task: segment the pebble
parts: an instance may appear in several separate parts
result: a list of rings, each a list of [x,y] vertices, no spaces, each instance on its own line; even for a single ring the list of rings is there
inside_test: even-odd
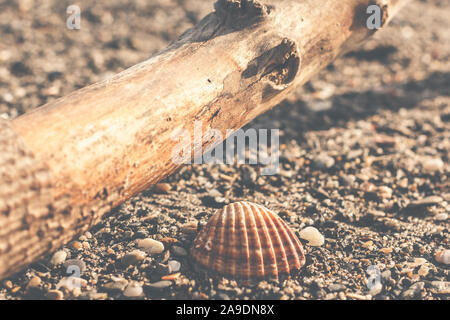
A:
[[[58,290],[49,290],[46,295],[47,299],[52,300],[62,300],[64,297],[64,295],[62,291]]]
[[[131,265],[135,265],[139,263],[137,262],[143,261],[145,258],[145,253],[142,251],[138,250],[134,250],[134,251],[128,253],[123,256],[121,260],[123,266],[127,267]]]
[[[380,186],[378,189],[378,194],[380,198],[385,199],[390,199],[392,198],[393,190],[390,188],[386,186]]]
[[[435,254],[435,258],[436,262],[443,264],[448,265],[450,264],[450,250],[448,249],[444,250],[441,250],[436,252]]]
[[[408,208],[413,208],[430,206],[437,205],[443,202],[443,198],[442,198],[439,196],[430,196],[425,198],[411,202],[407,207]]]
[[[31,281],[29,281],[27,286],[30,288],[34,287],[38,287],[41,283],[41,278],[40,278],[36,276],[34,276],[34,277],[29,280]]]
[[[81,250],[83,247],[82,243],[78,241],[75,241],[71,243],[70,246],[72,248],[76,250]]]
[[[173,246],[172,249],[173,254],[177,255],[178,256],[184,257],[188,255],[187,251],[183,248],[178,246]]]
[[[348,293],[345,295],[349,298],[357,300],[370,300],[372,298],[371,295],[363,295],[356,293]]]
[[[406,299],[412,299],[416,297],[424,288],[425,284],[424,282],[417,282],[410,286],[409,289],[408,289],[402,293],[402,297]]]
[[[328,169],[334,166],[335,165],[335,161],[334,158],[331,157],[324,153],[322,153],[315,157],[313,161],[313,166],[318,169]]]
[[[337,292],[344,291],[346,288],[346,286],[341,284],[332,284],[328,286],[328,290],[331,292]]]
[[[369,293],[372,297],[377,295],[381,293],[383,288],[383,285],[379,282],[377,282],[370,288]]]
[[[154,186],[155,191],[162,193],[169,193],[170,190],[171,192],[171,188],[170,184],[166,183],[159,183]]]
[[[425,159],[422,163],[422,168],[424,172],[429,173],[433,173],[439,171],[441,171],[444,167],[444,162],[439,158],[427,158],[429,159]]]
[[[8,280],[6,280],[3,284],[5,288],[10,289],[14,288],[13,287],[13,285],[12,281]]]
[[[299,234],[300,238],[308,241],[308,245],[313,246],[321,246],[324,244],[325,240],[324,236],[314,227],[306,227],[306,228],[302,230]]]
[[[389,248],[383,248],[379,249],[379,251],[386,255],[390,254],[391,252],[392,254],[393,248],[391,247],[387,247]]]
[[[431,284],[430,290],[432,293],[439,294],[450,294],[450,282],[448,281],[432,281]]]
[[[169,269],[170,267],[170,272],[177,272],[179,271],[181,267],[181,263],[175,260],[170,260],[168,263]]]
[[[437,214],[434,218],[435,220],[440,221],[446,221],[448,218],[448,214],[446,213],[439,213],[441,214]]]
[[[119,280],[110,282],[105,284],[103,287],[104,290],[111,293],[123,292],[127,286],[128,285],[128,281],[125,279],[121,279]]]
[[[181,275],[178,271],[178,273],[173,273],[175,274],[168,275],[161,277],[161,280],[176,280]]]
[[[386,213],[382,211],[376,210],[369,210],[367,213],[373,217],[385,217],[386,215]]]
[[[126,288],[123,294],[127,297],[138,297],[142,295],[143,293],[143,289],[141,285],[135,282],[131,283],[126,287]]]
[[[146,289],[150,291],[161,291],[168,288],[172,285],[172,282],[167,280],[163,280],[150,284],[146,285],[145,288]]]
[[[54,265],[58,265],[64,263],[67,257],[67,252],[63,250],[58,250],[60,251],[55,252],[50,261],[51,264]]]
[[[154,254],[160,254],[165,250],[164,245],[163,243],[150,238],[145,238],[147,239],[140,239],[136,241],[137,246],[141,249],[147,253],[151,255]]]

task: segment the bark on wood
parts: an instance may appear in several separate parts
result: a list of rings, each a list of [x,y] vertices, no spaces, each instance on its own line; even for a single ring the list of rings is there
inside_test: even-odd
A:
[[[184,33],[179,40],[155,56],[109,79],[82,89],[15,119],[10,126],[2,123],[0,145],[0,278],[9,275],[60,246],[98,222],[105,212],[165,177],[178,167],[171,159],[172,150],[180,142],[171,138],[178,127],[193,133],[194,120],[202,121],[204,130],[211,128],[220,130],[225,136],[226,129],[238,129],[285,98],[292,90],[305,82],[341,54],[355,47],[374,32],[366,28],[366,10],[369,5],[376,4],[383,8],[383,25],[407,0],[302,0],[219,0],[215,5],[215,11],[203,19],[198,25]],[[194,147],[205,149],[209,144]]]

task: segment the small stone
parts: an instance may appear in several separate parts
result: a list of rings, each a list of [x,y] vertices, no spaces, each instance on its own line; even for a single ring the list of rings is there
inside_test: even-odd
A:
[[[145,289],[149,291],[160,291],[164,290],[168,288],[172,285],[172,282],[167,280],[162,280],[145,286]]]
[[[106,293],[101,293],[97,292],[94,290],[87,292],[86,298],[89,300],[106,300],[108,296]]]
[[[13,284],[12,281],[8,280],[6,280],[3,284],[3,285],[6,289],[10,289],[9,290],[13,288]]]
[[[439,196],[429,196],[429,197],[411,202],[407,207],[409,209],[414,208],[431,206],[440,204],[444,200]]]
[[[128,281],[125,279],[119,279],[121,280],[114,281],[107,283],[103,286],[103,290],[104,290],[111,293],[120,293],[124,291],[128,284]]]
[[[392,198],[393,190],[390,188],[386,186],[380,186],[378,189],[378,196],[382,199],[390,199]]]
[[[86,269],[86,264],[84,261],[77,259],[68,259],[63,265],[67,272],[71,274],[78,271],[81,273],[83,273]]]
[[[32,277],[34,278],[31,278],[27,285],[28,288],[38,287],[41,283],[41,278],[40,278],[36,276]]]
[[[177,246],[173,246],[172,249],[172,253],[178,256],[184,257],[187,256],[188,253],[187,252],[184,248]]]
[[[182,274],[178,272],[179,273],[173,273],[175,274],[168,275],[161,277],[161,280],[175,280]]]
[[[428,275],[429,271],[429,266],[428,268],[427,264],[425,264],[421,266],[417,272],[418,276],[424,277]]]
[[[145,258],[145,253],[142,251],[138,250],[134,250],[134,251],[128,253],[123,256],[121,260],[123,266],[127,267],[131,265],[135,265],[144,260]]]
[[[313,166],[318,169],[328,169],[334,166],[335,165],[335,161],[334,158],[331,157],[324,153],[323,153],[316,156],[313,161]]]
[[[379,282],[376,283],[370,288],[369,293],[371,296],[375,296],[381,293],[383,288],[382,284]]]
[[[82,243],[78,241],[75,241],[71,243],[70,246],[72,248],[76,250],[81,250],[83,247]]]
[[[391,271],[390,270],[386,270],[381,273],[381,279],[385,282],[389,281],[391,279],[392,275]]]
[[[155,191],[162,193],[167,193],[172,190],[170,184],[166,183],[159,183],[154,186]]]
[[[370,300],[372,297],[369,295],[363,295],[356,293],[348,293],[345,295],[349,298],[357,300]]]
[[[367,213],[373,217],[384,217],[386,216],[385,212],[377,210],[369,210]]]
[[[435,294],[450,294],[450,282],[446,281],[432,281],[431,284],[430,291]]]
[[[308,241],[308,245],[313,246],[321,246],[324,244],[325,240],[324,236],[314,227],[308,227],[304,229],[299,233],[300,238]]]
[[[346,288],[346,286],[341,284],[332,284],[328,286],[328,290],[331,292],[337,292],[344,291]]]
[[[82,245],[84,249],[89,250],[91,249],[91,247],[89,243],[90,242],[85,241],[81,243],[83,244]]]
[[[64,263],[67,257],[67,252],[63,250],[58,250],[60,251],[55,252],[50,261],[51,264],[54,265],[58,265]]]
[[[446,213],[439,213],[441,214],[437,214],[434,218],[435,220],[440,221],[446,221],[448,218],[448,214]]]
[[[386,255],[390,254],[391,252],[392,254],[393,248],[391,247],[387,247],[389,248],[383,248],[379,249],[379,251]]]
[[[402,297],[406,299],[412,299],[416,297],[424,288],[425,284],[424,282],[417,282],[410,286],[408,290],[407,290],[402,293]]]
[[[127,297],[138,297],[142,295],[143,293],[143,289],[141,285],[135,282],[131,283],[126,287],[126,288],[123,294]]]
[[[450,250],[448,249],[444,250],[441,250],[436,252],[435,254],[435,258],[436,262],[447,265],[450,264]]]
[[[404,177],[406,178],[402,178],[398,183],[398,185],[401,189],[402,188],[406,189],[408,186],[408,178]]]
[[[164,250],[165,249],[163,243],[160,242],[150,238],[146,238],[148,239],[140,239],[136,241],[137,246],[141,249],[147,253],[151,255],[154,254],[161,254]]]
[[[433,173],[439,171],[441,171],[444,167],[444,162],[439,158],[427,158],[429,159],[425,159],[422,163],[422,168],[425,173]]]
[[[170,260],[168,263],[168,265],[170,269],[171,272],[177,272],[179,271],[181,267],[181,263],[175,260]]]
[[[58,290],[49,290],[46,295],[47,299],[52,300],[62,300],[64,297],[64,295],[62,291]]]

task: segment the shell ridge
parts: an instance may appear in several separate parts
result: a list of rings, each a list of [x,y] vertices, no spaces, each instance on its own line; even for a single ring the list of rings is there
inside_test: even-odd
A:
[[[260,235],[259,229],[256,222],[255,212],[258,209],[246,202],[243,205],[247,211],[250,222],[252,233],[251,232],[252,238],[252,249],[254,249],[250,251],[250,260],[251,270],[254,269],[258,277],[264,278],[265,272],[265,268],[264,264],[263,253],[262,254],[263,249],[261,244]]]
[[[239,217],[242,223],[241,227],[242,227],[241,237],[242,242],[241,247],[240,257],[244,263],[243,268],[241,271],[244,278],[250,278],[250,257],[249,259],[250,253],[249,247],[248,232],[246,220],[247,216],[244,211],[242,204],[238,202],[237,205],[239,208],[238,212],[240,212]]]
[[[224,262],[222,257],[224,253],[225,243],[226,239],[225,238],[226,219],[227,215],[224,209],[222,212],[217,222],[217,228],[219,232],[219,234],[215,236],[219,236],[220,241],[218,241],[216,237],[215,246],[216,249],[217,247],[217,251],[216,254],[210,256],[214,257],[213,265],[213,269],[216,270],[221,270],[224,266],[223,267]]]
[[[279,253],[282,255],[282,259],[277,261],[277,266],[280,273],[280,266],[279,264],[283,263],[283,267],[285,273],[290,273],[289,261],[288,261],[280,235],[273,221],[272,217],[268,212],[267,210],[262,210],[263,213],[266,218],[265,221],[271,225],[271,230],[272,230],[274,234],[274,238],[276,239],[277,243],[276,245],[278,250],[275,254]],[[274,249],[275,251],[275,246]]]
[[[297,252],[293,243],[290,235],[288,231],[288,227],[284,221],[278,216],[274,213],[270,212],[274,217],[274,223],[276,223],[278,227],[277,230],[278,231],[281,238],[282,242],[286,244],[284,248],[289,250],[285,250],[289,266],[290,266],[292,259],[295,261],[295,267],[297,268],[300,263]]]
[[[271,261],[267,261],[266,258],[267,256],[263,254],[263,260],[264,268],[267,269],[265,264],[270,264],[273,266],[275,275],[278,275],[278,265],[276,261],[276,255],[271,237],[270,236],[269,230],[265,221],[264,216],[261,212],[263,209],[259,206],[256,211],[257,214],[259,219],[259,222],[264,231],[265,239],[268,244],[268,248],[266,249],[270,250],[270,256],[272,257]]]
[[[235,206],[231,204],[231,209],[229,213],[230,214],[230,218],[231,228],[230,227],[231,233],[230,231],[231,240],[230,247],[232,254],[233,257],[236,257],[237,253],[236,247],[236,235],[234,231],[235,230],[236,222],[236,217]],[[236,273],[236,265],[234,261],[235,260],[232,260],[230,266],[230,273],[228,274],[235,275]]]

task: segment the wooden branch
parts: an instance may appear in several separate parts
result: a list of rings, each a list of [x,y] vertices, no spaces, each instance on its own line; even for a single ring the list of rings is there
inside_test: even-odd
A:
[[[98,222],[104,213],[173,172],[179,166],[171,160],[172,149],[180,142],[172,140],[172,133],[179,127],[192,133],[195,120],[202,121],[204,129],[213,128],[225,133],[227,129],[238,129],[280,102],[291,92],[344,52],[357,47],[359,43],[373,33],[366,26],[366,10],[369,5],[376,4],[383,8],[383,25],[387,22],[406,0],[375,1],[371,0],[219,0],[215,5],[215,11],[207,16],[197,25],[183,34],[179,40],[155,56],[109,79],[82,89],[0,126],[0,142],[0,277],[5,277],[57,248]]]

